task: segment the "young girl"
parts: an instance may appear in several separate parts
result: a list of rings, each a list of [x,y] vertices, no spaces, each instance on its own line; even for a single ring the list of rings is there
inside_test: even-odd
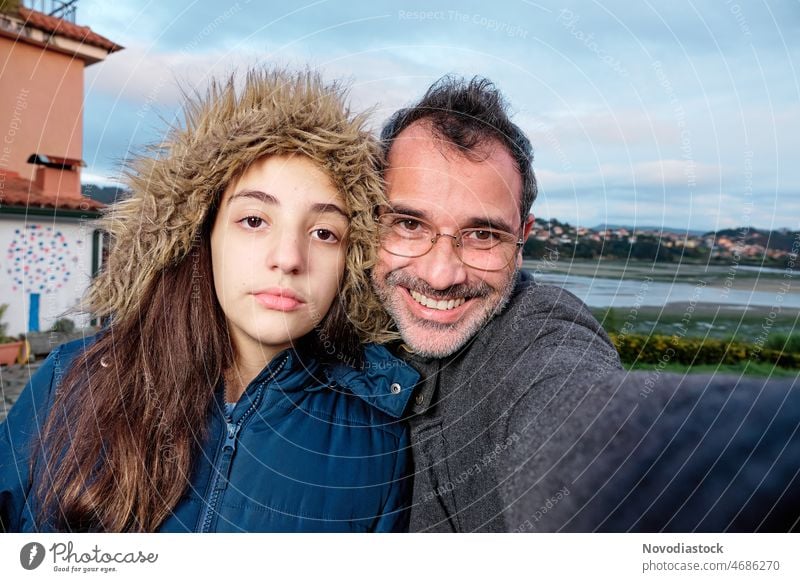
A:
[[[216,84],[187,106],[185,128],[175,128],[151,156],[136,160],[129,175],[132,197],[115,205],[102,223],[114,240],[105,269],[93,283],[87,298],[92,313],[110,322],[98,336],[58,347],[40,368],[0,429],[0,521],[8,531],[398,531],[407,527],[407,433],[399,420],[418,374],[378,346],[361,343],[389,339],[388,320],[369,291],[368,270],[374,261],[372,208],[380,202],[381,183],[375,169],[375,143],[362,126],[363,119],[349,115],[340,87],[324,85],[314,73],[251,72],[239,91],[232,81]]]

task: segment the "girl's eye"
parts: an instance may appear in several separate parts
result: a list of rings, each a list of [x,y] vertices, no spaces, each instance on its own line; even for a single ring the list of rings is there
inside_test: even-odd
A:
[[[257,216],[247,216],[238,222],[243,224],[247,227],[251,229],[257,229],[265,223],[264,219]]]
[[[327,229],[320,229],[322,228],[313,230],[313,236],[319,240],[325,242],[338,242],[338,237],[331,231]]]

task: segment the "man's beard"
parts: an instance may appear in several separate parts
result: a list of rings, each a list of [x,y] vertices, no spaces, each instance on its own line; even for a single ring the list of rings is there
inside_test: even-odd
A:
[[[502,311],[510,300],[517,278],[517,270],[512,274],[499,292],[484,281],[471,284],[463,284],[455,285],[443,290],[436,290],[423,280],[408,274],[399,269],[389,273],[382,281],[378,281],[373,271],[373,286],[384,307],[394,321],[404,341],[414,352],[423,357],[442,358],[453,354],[466,345],[494,316]],[[448,298],[461,297],[467,299],[487,301],[482,310],[454,323],[443,323],[416,317],[404,304],[404,300],[398,295],[397,287],[403,287],[411,291],[415,291],[431,298],[443,300]]]

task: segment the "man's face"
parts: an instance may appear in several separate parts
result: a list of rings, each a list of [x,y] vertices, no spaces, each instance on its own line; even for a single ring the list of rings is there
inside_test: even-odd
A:
[[[529,215],[523,228],[520,218],[521,177],[510,154],[498,143],[489,143],[478,162],[468,158],[434,136],[424,123],[415,123],[399,134],[390,151],[386,176],[388,198],[393,212],[410,215],[425,220],[433,226],[435,232],[456,236],[461,229],[494,225],[523,239],[527,238],[533,217]],[[496,313],[504,306],[512,292],[517,268],[521,265],[521,252],[517,251],[507,267],[497,271],[483,271],[463,265],[456,252],[452,238],[441,237],[427,254],[414,258],[396,256],[380,248],[378,263],[373,272],[373,284],[385,307],[395,321],[404,340],[415,352],[428,357],[444,357],[457,351]]]

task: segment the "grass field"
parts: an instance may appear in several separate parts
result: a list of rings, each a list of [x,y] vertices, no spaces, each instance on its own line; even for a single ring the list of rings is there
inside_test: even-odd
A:
[[[751,307],[747,311],[737,312],[722,309],[717,305],[698,303],[693,309],[691,318],[686,318],[687,305],[682,303],[671,303],[660,307],[642,307],[637,310],[616,308],[593,308],[592,312],[608,332],[619,332],[626,328],[627,333],[642,335],[656,334],[669,336],[676,334],[692,337],[733,340],[745,343],[752,343],[758,338],[763,338],[763,343],[775,344],[776,349],[780,349],[779,342],[789,337],[800,338],[800,310],[783,310],[774,318],[770,316],[770,307]],[[786,348],[800,350],[800,343],[794,345],[790,343]]]
[[[677,303],[659,307],[642,307],[634,313],[629,309],[614,309],[602,308],[592,309],[594,315],[607,331],[619,333],[624,330],[630,334],[647,336],[656,335],[732,340],[750,345],[757,343],[766,348],[795,353],[800,353],[800,311],[786,311],[771,317],[769,308],[751,308],[747,312],[735,313],[721,310],[718,306],[706,304],[696,304],[690,319],[684,319],[687,305]],[[735,365],[699,365],[691,366],[675,363],[661,364],[659,369],[666,373],[730,374],[740,376],[779,377],[800,377],[800,370],[777,367],[767,363],[746,361]],[[626,368],[642,371],[655,370],[659,364],[638,364],[624,363]]]

